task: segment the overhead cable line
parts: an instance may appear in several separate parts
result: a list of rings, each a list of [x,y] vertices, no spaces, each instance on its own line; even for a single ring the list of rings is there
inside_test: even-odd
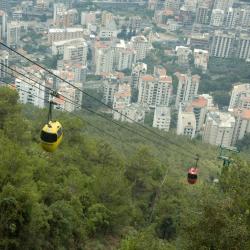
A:
[[[112,119],[110,119],[104,115],[97,112],[77,103],[73,101],[69,98],[61,94],[59,95],[64,98],[67,102],[73,105],[77,108],[80,108],[86,110],[91,113],[96,115],[112,123],[121,128],[125,129],[130,132],[134,134],[143,138],[144,139],[157,144],[165,149],[169,145],[164,145],[159,141],[155,141],[152,139],[147,137],[141,133],[130,128],[129,127],[119,123]],[[19,78],[13,74],[12,74],[7,71],[2,70],[4,69],[0,69],[0,71],[4,72],[11,76],[16,78],[17,79],[21,80],[29,85],[38,89],[43,92],[46,92],[37,86],[23,79]],[[22,74],[22,76],[23,76],[29,80],[41,86],[45,87],[45,85],[43,85],[40,83]],[[47,89],[52,90],[51,88],[47,87]],[[8,67],[8,68],[12,69],[9,67]]]
[[[10,67],[9,66],[2,63],[0,63],[0,65],[1,65],[9,69],[18,74],[19,74],[33,82],[38,84],[42,86],[48,90],[52,91],[52,93],[56,91],[53,89],[43,84],[38,82],[19,71]],[[163,136],[161,136],[161,139],[164,139],[164,142],[168,141],[170,143],[174,145],[179,148],[183,148],[184,149],[182,146],[168,139]],[[35,77],[40,81],[42,81],[43,80],[33,73],[23,69],[22,67],[22,70],[31,75]],[[109,119],[105,116],[100,114],[100,113],[95,112],[97,115],[109,121],[114,123],[113,120]],[[83,106],[80,107],[92,113],[93,113],[94,111]],[[69,84],[76,89],[82,90],[76,86],[71,83]],[[68,98],[68,97],[61,95],[63,97],[71,102],[73,101]],[[185,148],[185,151],[188,152],[193,155],[193,152],[190,151]],[[141,136],[148,140],[148,138],[145,138],[145,136],[141,134]],[[119,123],[117,123],[115,124],[121,127]],[[17,77],[14,75],[12,75],[12,77]],[[142,126],[145,128],[148,128],[144,126]],[[131,129],[129,129],[129,130],[131,133]],[[112,109],[113,110],[116,112],[116,110]],[[25,82],[22,78],[21,80],[22,80]],[[125,127],[123,126],[122,126],[123,128]],[[151,130],[150,130],[151,132],[153,131]],[[158,132],[157,135],[159,135]],[[156,142],[159,143],[159,141]],[[134,121],[133,118],[132,120]],[[126,129],[128,130],[127,128],[124,129]],[[0,43],[1,45],[1,41]],[[77,105],[79,105],[78,103]],[[137,121],[136,123],[138,123]],[[149,140],[151,140],[150,138]],[[134,130],[133,131],[134,133]]]
[[[142,134],[137,131],[135,131],[128,127],[117,122],[112,119],[110,119],[104,115],[90,109],[73,101],[69,98],[61,94],[60,95],[60,96],[67,100],[70,103],[76,107],[79,108],[84,109],[93,114],[95,114],[100,117],[106,120],[115,124],[120,127],[125,129],[132,133],[136,134],[147,140],[151,140],[150,141],[160,145],[160,146],[164,147],[164,148],[169,146],[168,144],[164,145],[159,141],[155,141],[150,138],[149,138]],[[23,78],[24,77],[30,81],[34,82],[34,83],[44,87],[45,88],[53,92],[55,91],[53,89],[32,79],[26,75],[4,64],[0,63],[0,65],[2,65],[18,74],[21,74]],[[43,90],[38,87],[39,86],[34,85],[29,82],[19,78],[15,75],[3,70],[4,69],[0,69],[2,71],[12,76],[12,77],[16,77],[17,79],[21,80],[26,83],[34,87],[39,89],[41,91]],[[165,139],[164,142],[169,141],[177,147],[181,147],[181,146],[177,144]],[[43,80],[37,76],[33,74],[35,76],[40,80]],[[31,72],[26,71],[26,73],[30,73]],[[192,153],[190,152],[190,154],[194,154]]]
[[[120,142],[121,140],[113,135],[94,125],[90,122],[84,119],[84,122],[88,123],[87,124],[100,132],[101,132],[114,139]],[[28,94],[34,97],[39,98],[39,99],[44,101],[45,102],[50,102],[44,98],[41,97],[32,93],[29,91],[23,89],[19,89],[20,91]],[[7,85],[11,85],[10,84],[6,82],[8,81],[0,80],[0,82],[1,82]],[[71,114],[78,117],[79,118],[81,117],[79,116],[74,113],[70,112],[70,115]],[[68,111],[64,108],[65,111],[69,112],[70,111]]]
[[[66,80],[59,76],[54,73],[50,70],[41,65],[27,57],[21,53],[13,49],[7,45],[2,42],[0,42],[0,46],[1,45],[11,51],[20,56],[24,58],[31,63],[39,67],[55,77],[66,83],[72,87],[76,89],[94,100],[99,103],[117,113],[136,124],[141,127],[142,127],[150,132],[155,135],[165,140],[166,140],[166,138],[160,134],[138,122],[119,111],[116,110],[111,106],[107,104],[95,97],[91,95],[85,91]],[[170,143],[177,145],[175,146],[179,146],[179,145],[172,142]]]

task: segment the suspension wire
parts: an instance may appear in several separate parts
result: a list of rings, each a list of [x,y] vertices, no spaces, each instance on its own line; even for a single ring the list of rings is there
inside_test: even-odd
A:
[[[125,129],[132,133],[136,134],[147,140],[152,141],[160,146],[165,147],[170,145],[164,145],[158,141],[155,141],[138,132],[139,131],[135,131],[128,127],[117,122],[112,119],[110,119],[104,115],[97,112],[77,103],[73,101],[69,98],[61,94],[59,95],[64,98],[70,103],[76,107],[79,108],[84,109],[91,113],[103,118],[104,119],[115,124],[120,127]],[[2,71],[12,76],[34,87],[40,89],[38,90],[43,91],[38,86],[34,85],[29,82],[19,78],[15,75],[3,70],[4,69],[0,69]],[[35,83],[53,92],[55,92],[54,90],[40,83],[21,73],[22,76]],[[174,145],[178,148],[182,148],[181,146],[171,141],[166,139],[166,141],[168,141]],[[12,68],[3,64],[0,63],[0,65],[6,66],[8,69],[12,70]],[[185,153],[189,158],[189,154],[187,154],[188,150],[187,151],[185,147]],[[20,71],[14,70],[14,72],[18,73]],[[193,154],[191,151],[188,153]],[[177,152],[177,150],[174,151]]]
[[[87,124],[100,132],[101,132],[114,139],[120,142],[122,140],[109,133],[98,127],[94,125],[90,122],[84,119],[84,122],[87,123]],[[22,89],[18,89],[22,92],[24,92],[33,96],[34,97],[39,98],[39,99],[49,103],[49,101],[44,98],[41,97],[32,93],[29,91]],[[74,115],[79,118],[83,118],[78,115],[72,112],[67,111],[64,107],[64,111],[65,111],[69,112],[72,115]],[[1,82],[9,86],[10,84],[3,80],[0,80],[0,82]]]
[[[10,47],[2,42],[0,42],[0,46],[1,45],[11,51],[25,59],[31,63],[39,67],[55,77],[66,83],[72,87],[76,89],[94,100],[99,103],[117,113],[136,124],[141,127],[142,127],[152,133],[165,140],[166,140],[166,138],[160,134],[138,122],[119,111],[116,110],[111,106],[107,104],[95,97],[91,95],[85,91],[66,80],[52,72],[52,71],[48,69],[34,61],[15,50]],[[180,145],[176,144],[173,142],[170,143],[177,145],[175,146],[180,147]],[[192,154],[194,153],[189,152]]]

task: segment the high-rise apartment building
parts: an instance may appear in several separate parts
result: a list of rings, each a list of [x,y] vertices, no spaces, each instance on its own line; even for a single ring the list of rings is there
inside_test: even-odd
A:
[[[95,61],[96,69],[95,73],[96,75],[100,75],[106,73],[110,73],[113,71],[114,53],[114,48],[110,47],[112,46],[104,45],[106,44],[97,43],[95,47]]]
[[[234,112],[235,120],[236,121],[234,131],[233,140],[232,144],[234,145],[238,142],[236,141],[243,139],[245,135],[250,133],[250,109],[244,109],[242,110],[238,110]]]
[[[3,10],[4,12],[8,12],[9,8],[9,0],[0,0],[0,10]]]
[[[170,127],[171,117],[171,109],[169,107],[165,106],[157,106],[155,109],[154,113],[153,126],[154,127],[159,129],[160,130],[169,131]]]
[[[196,121],[194,113],[191,111],[186,111],[182,109],[184,108],[180,105],[178,114],[177,131],[177,135],[182,135],[187,136],[192,139],[195,137],[196,129]]]
[[[124,40],[119,40],[121,41],[117,44],[116,45],[114,49],[114,68],[120,71],[127,69],[131,69],[133,64],[136,62],[136,51],[127,44]]]
[[[19,98],[20,102],[24,104],[28,103],[38,107],[40,108],[44,108],[45,102],[44,104],[45,92],[45,87],[39,84],[26,79],[24,80],[20,79],[16,79],[15,81],[15,85],[17,92],[18,90]]]
[[[214,3],[214,9],[220,9],[225,11],[229,8],[233,6],[234,0],[215,0]]]
[[[207,71],[209,59],[209,52],[207,50],[195,49],[194,50],[194,64],[196,68],[200,68],[204,74]]]
[[[215,27],[221,27],[223,25],[224,19],[224,14],[225,16],[224,10],[218,9],[213,9],[211,17],[210,24],[211,25]]]
[[[216,30],[212,36],[211,38],[210,49],[210,55],[216,57],[227,58],[231,56],[233,51],[235,38],[235,33],[233,32],[224,32],[220,30]]]
[[[147,71],[147,64],[139,62],[134,65],[133,66],[131,76],[132,79],[131,86],[133,89],[137,89],[139,84],[139,80],[142,76],[146,75]]]
[[[234,86],[232,92],[229,106],[228,110],[231,112],[235,109],[241,108],[242,107],[242,103],[244,99],[245,98],[249,98],[250,96],[250,83],[238,83],[238,84]]]
[[[2,40],[2,41],[6,39],[7,33],[7,16],[6,12],[3,12],[5,11],[0,10],[0,40]]]
[[[172,78],[169,76],[162,76],[158,77],[150,75],[145,75],[140,78],[139,82],[138,91],[139,91],[138,98],[138,103],[147,106],[154,108],[157,106],[163,105],[168,107],[170,103],[170,99],[172,95]]]
[[[55,28],[49,29],[48,34],[48,41],[51,45],[54,42],[66,40],[68,40],[80,38],[84,38],[85,33],[83,28],[78,28],[72,27],[74,28]]]
[[[131,43],[133,48],[135,49],[136,53],[136,60],[139,61],[145,59],[146,56],[149,51],[150,47],[150,43],[146,38],[145,36],[135,36],[131,38]]]
[[[94,24],[96,21],[96,13],[92,11],[88,12],[82,12],[81,15],[81,24],[83,25]]]
[[[236,56],[241,59],[250,60],[250,34],[246,33],[241,33],[239,36],[238,41],[237,52]]]
[[[216,112],[209,112],[207,115],[206,121],[203,134],[203,141],[210,144],[219,146],[220,145],[225,146],[227,147],[232,146],[233,140],[233,136],[235,124],[235,119],[230,113]]]
[[[196,16],[195,21],[197,24],[201,24],[205,25],[209,24],[210,11],[209,7],[205,4],[199,4],[196,11]]]
[[[203,125],[205,121],[206,115],[207,113],[208,103],[207,99],[202,96],[197,96],[191,101],[190,106],[191,107],[193,112],[195,116],[196,122],[196,133],[200,133],[202,129]]]
[[[2,78],[7,76],[9,75],[5,72],[9,70],[8,69],[7,67],[9,66],[9,52],[4,50],[1,50],[0,53],[0,78]],[[5,64],[6,66],[6,67],[4,66]]]
[[[178,109],[181,103],[186,103],[192,101],[193,98],[197,95],[199,86],[200,78],[200,76],[199,75],[195,75],[187,74],[176,73],[176,75],[178,79],[178,87],[177,92],[175,105],[177,109]]]
[[[17,47],[20,43],[21,24],[18,22],[14,22],[14,21],[7,24],[7,44],[8,46]]]
[[[73,63],[84,65],[88,64],[87,63],[87,60],[88,46],[86,42],[85,41],[81,41],[83,42],[76,45],[66,46],[64,48],[63,60],[68,62]]]
[[[178,64],[185,67],[189,66],[189,57],[192,53],[192,51],[189,47],[181,46],[177,46],[176,48],[176,52],[178,60]]]

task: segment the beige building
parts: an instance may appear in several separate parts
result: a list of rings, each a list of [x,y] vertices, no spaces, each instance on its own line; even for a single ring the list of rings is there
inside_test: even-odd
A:
[[[83,28],[61,28],[63,29],[57,28],[51,28],[53,29],[49,29],[48,34],[48,41],[51,45],[54,42],[66,40],[81,38],[84,38],[85,33]]]
[[[150,75],[145,75],[140,78],[139,82],[138,91],[139,91],[138,98],[138,103],[153,108],[160,105],[169,106],[170,102],[170,99],[172,95],[172,78],[169,76],[162,76],[158,77]]]
[[[235,119],[236,121],[234,131],[233,139],[233,143],[231,144],[235,145],[237,141],[243,139],[245,135],[250,133],[250,109],[244,109],[242,110],[238,110],[234,112]]]
[[[233,137],[235,125],[235,119],[230,113],[216,112],[209,112],[207,115],[206,121],[203,134],[203,141],[210,144],[220,146],[220,145],[228,147],[233,145]]]
[[[228,111],[232,112],[233,110],[239,108],[243,108],[245,105],[247,108],[248,104],[248,98],[250,98],[250,83],[238,83],[238,84],[234,86],[232,92],[229,106]]]

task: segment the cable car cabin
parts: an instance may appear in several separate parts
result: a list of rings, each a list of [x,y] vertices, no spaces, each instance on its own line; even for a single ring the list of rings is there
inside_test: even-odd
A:
[[[189,184],[195,184],[197,182],[198,176],[198,169],[194,167],[190,168],[188,171],[187,180]]]
[[[41,135],[40,135],[42,147],[45,151],[50,152],[54,152],[57,148],[58,147],[62,140],[63,135],[62,126],[59,122],[55,121],[57,122],[48,121],[50,122],[44,126],[41,132]]]

